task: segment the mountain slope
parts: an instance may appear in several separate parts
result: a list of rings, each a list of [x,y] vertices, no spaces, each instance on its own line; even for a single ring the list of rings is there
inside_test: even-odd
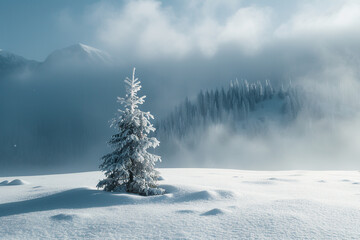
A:
[[[55,51],[48,56],[42,65],[65,66],[69,67],[74,65],[97,64],[105,64],[110,63],[111,59],[110,55],[98,49],[88,46],[84,44],[79,43],[74,45],[61,49]]]
[[[39,63],[33,60],[29,60],[24,58],[20,56],[0,49],[0,74],[3,73],[14,73],[17,71],[29,70],[33,70]]]
[[[14,75],[22,73],[25,70],[32,73],[36,71],[39,66],[41,70],[46,71],[51,71],[55,69],[59,69],[63,71],[65,69],[70,70],[81,69],[85,67],[94,66],[105,66],[111,64],[112,60],[111,56],[105,52],[90,46],[84,44],[78,43],[62,49],[57,50],[53,52],[46,58],[44,62],[39,62],[32,60],[28,60],[23,57],[0,49],[0,74],[10,74]]]

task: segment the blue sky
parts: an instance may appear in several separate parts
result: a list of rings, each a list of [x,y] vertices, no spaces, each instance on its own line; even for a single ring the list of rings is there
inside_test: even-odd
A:
[[[94,3],[94,0],[78,0],[74,1],[70,0],[55,1],[37,0],[28,1],[20,0],[1,0],[0,5],[0,48],[6,50],[10,51],[31,59],[43,60],[52,50],[83,41],[87,42],[91,35],[91,30],[83,28],[68,32],[64,27],[60,25],[61,14],[67,11],[74,16],[82,17],[87,5]]]

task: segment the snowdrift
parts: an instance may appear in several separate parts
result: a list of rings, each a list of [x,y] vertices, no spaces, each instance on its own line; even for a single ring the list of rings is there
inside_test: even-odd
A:
[[[15,177],[21,182],[28,183],[23,185],[8,185],[14,178],[0,178],[0,239],[79,239],[83,238],[102,239],[255,239],[359,239],[360,235],[360,183],[360,173],[355,171],[347,172],[333,171],[329,172],[295,171],[268,172],[215,169],[160,169],[163,180],[159,181],[160,186],[166,190],[166,195],[146,197],[124,193],[109,193],[93,188],[102,176],[100,172],[95,172]]]

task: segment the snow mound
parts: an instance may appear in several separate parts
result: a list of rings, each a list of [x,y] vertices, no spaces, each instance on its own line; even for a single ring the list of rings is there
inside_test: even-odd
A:
[[[0,239],[173,239],[359,239],[360,233],[359,185],[353,184],[359,182],[359,175],[357,171],[320,172],[304,171],[302,176],[290,176],[294,171],[245,171],[226,169],[161,169],[161,174],[165,179],[160,186],[167,190],[165,195],[147,197],[126,193],[111,193],[99,190],[94,187],[102,174],[96,171],[92,172],[18,177],[33,184],[14,187],[0,187]],[[265,180],[270,178],[281,179],[294,179],[295,181]],[[11,179],[1,178],[0,182],[7,185]],[[241,177],[241,179],[233,179],[234,175]],[[352,180],[342,182],[342,178]],[[327,183],[317,183],[322,179]],[[42,186],[34,191],[35,186]],[[256,183],[269,182],[264,184],[252,184]]]
[[[205,191],[201,191],[188,193],[174,200],[177,202],[186,202],[195,201],[206,200],[208,201],[213,200],[217,197],[216,196],[213,192],[204,190]]]
[[[182,188],[181,187],[177,187],[173,185],[171,185],[163,184],[158,187],[165,189],[165,193],[167,194],[171,194],[178,193],[182,191]]]
[[[198,191],[192,192],[182,193],[177,196],[174,197],[174,201],[177,202],[182,202],[201,201],[210,201],[221,200],[227,198],[232,198],[236,195],[231,191],[223,190],[201,190],[203,191]]]
[[[236,195],[233,191],[225,190],[216,190],[216,192],[220,197],[225,198],[232,198],[236,197]]]
[[[79,209],[97,207],[105,207],[119,205],[125,205],[139,203],[150,199],[132,194],[115,194],[88,188],[75,188],[77,189],[72,189],[28,200],[0,204],[0,217],[4,216],[8,216],[26,213],[45,211],[60,209]]]
[[[136,194],[122,193],[113,193],[87,188],[77,188],[46,195],[23,201],[0,204],[0,217],[9,216],[27,213],[47,211],[61,209],[81,209],[99,207],[106,207],[126,205],[148,204],[155,203],[162,203],[166,204],[171,203],[197,202],[202,201],[216,201],[234,197],[234,193],[230,191],[220,190],[205,190],[192,192],[183,187],[177,187],[169,185],[164,187],[174,193],[157,196],[149,197],[140,196]]]
[[[4,186],[8,185],[9,181],[7,180],[3,180],[5,181],[0,182],[0,186]]]
[[[214,209],[208,211],[200,215],[205,216],[212,216],[224,214],[226,212],[223,210],[218,208],[214,208]]]
[[[28,184],[28,183],[20,179],[15,179],[10,182],[7,180],[2,181],[0,184],[0,186],[8,186],[23,185]]]
[[[23,185],[28,184],[28,183],[20,179],[14,179],[14,180],[8,183],[8,185]]]

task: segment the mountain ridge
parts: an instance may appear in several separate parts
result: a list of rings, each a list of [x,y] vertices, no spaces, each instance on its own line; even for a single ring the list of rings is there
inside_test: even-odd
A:
[[[105,65],[111,63],[112,57],[106,52],[88,45],[81,43],[77,43],[64,48],[58,49],[53,51],[46,57],[44,61],[30,60],[22,56],[15,54],[11,52],[0,49],[0,73],[11,74],[15,74],[20,71],[25,70],[30,71],[36,71],[39,67],[43,69],[59,67],[61,68],[68,67],[74,68],[84,66],[97,64],[101,64]]]
[[[26,59],[26,58],[8,51],[7,51],[0,49],[0,73],[4,72],[5,73],[15,72],[15,71],[19,70],[30,69],[40,64],[40,62],[33,60]]]
[[[82,63],[86,62],[87,63],[106,63],[110,62],[111,58],[109,54],[103,51],[93,47],[81,43],[77,43],[64,48],[59,49],[54,51],[48,55],[43,64],[54,63],[52,62],[64,64],[65,63],[69,63],[73,64],[75,62]]]

